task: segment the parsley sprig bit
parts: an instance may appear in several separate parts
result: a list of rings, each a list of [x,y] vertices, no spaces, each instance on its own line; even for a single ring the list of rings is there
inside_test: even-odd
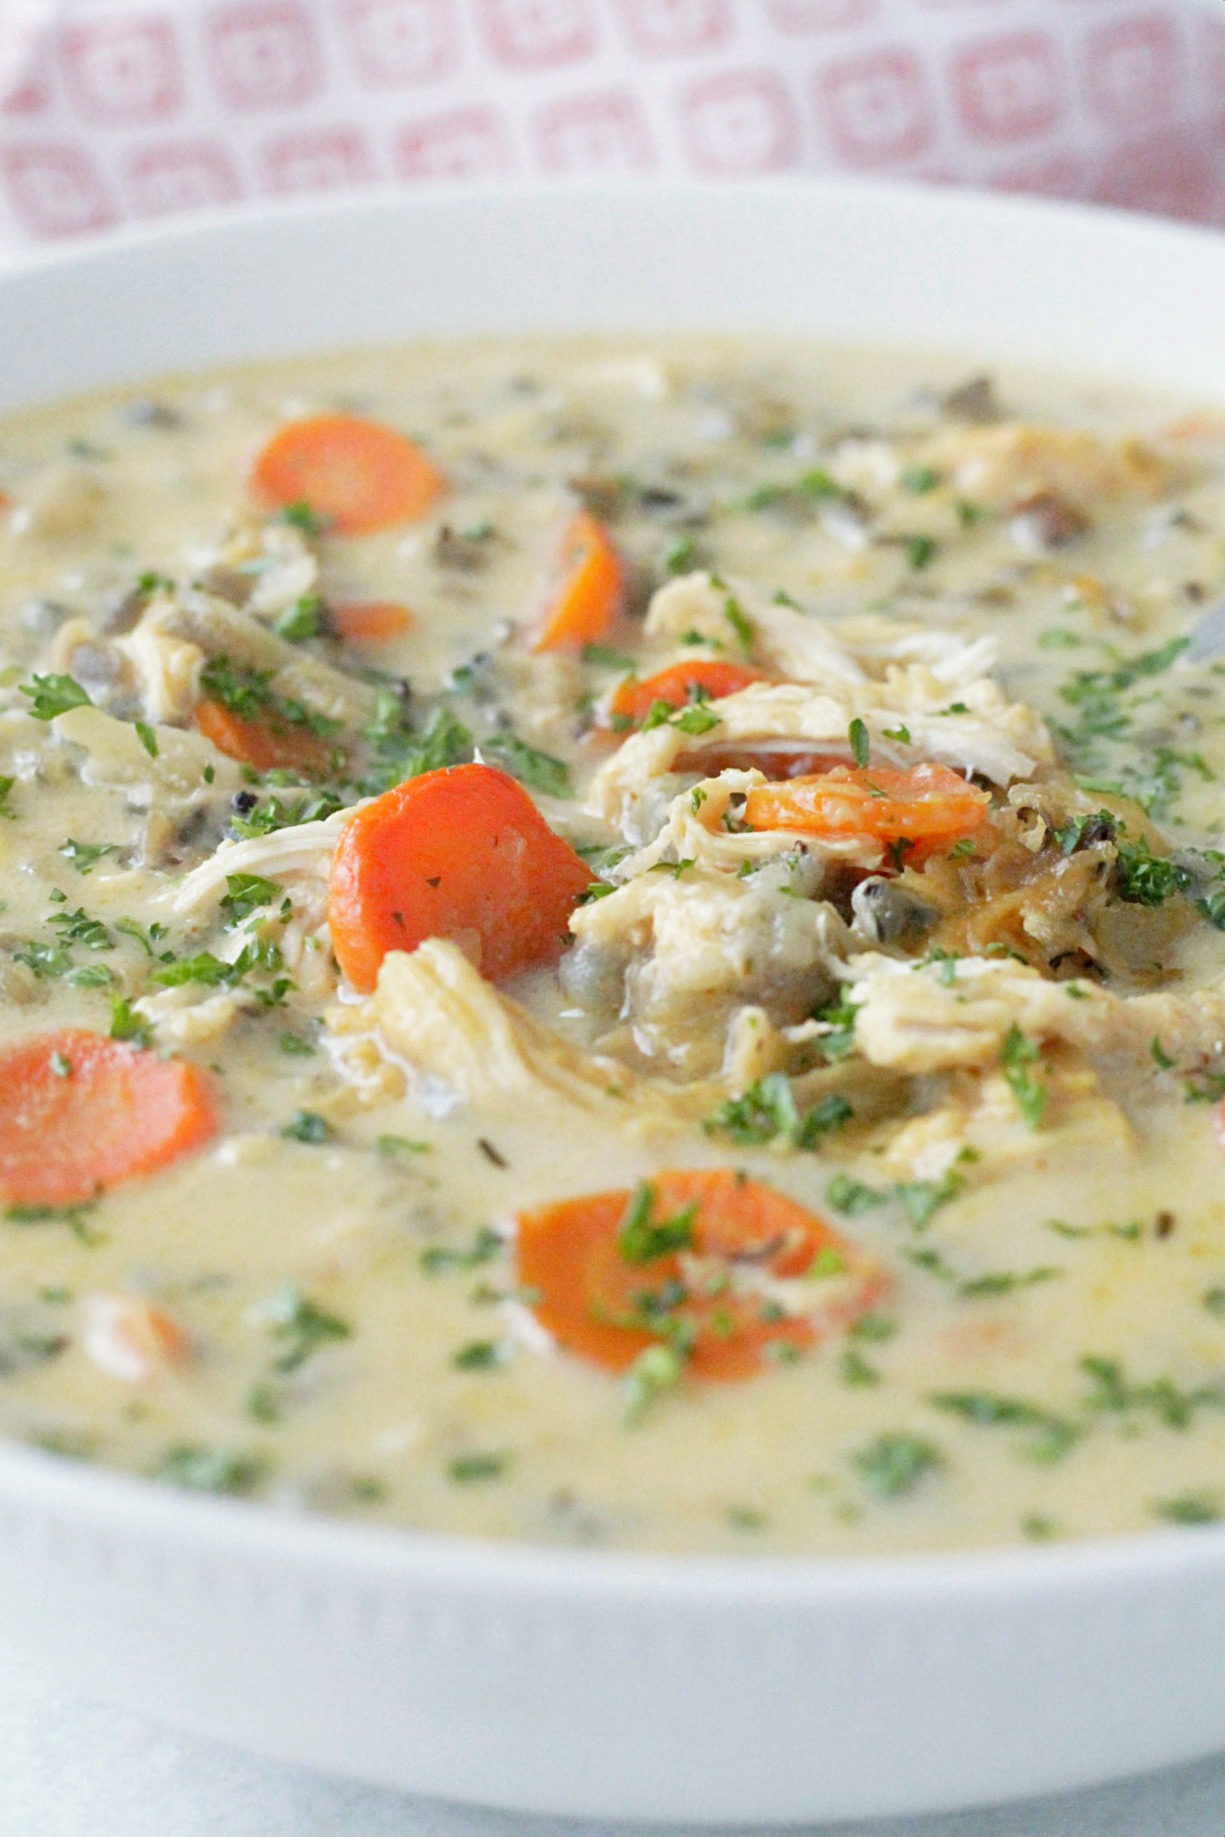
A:
[[[1043,1121],[1049,1093],[1048,1082],[1034,1073],[1033,1067],[1041,1063],[1041,1056],[1036,1045],[1025,1037],[1015,1022],[1010,1027],[1001,1047],[1001,1067],[1022,1118],[1030,1129],[1037,1130]]]
[[[328,1342],[351,1337],[353,1329],[347,1320],[319,1305],[295,1286],[288,1286],[272,1297],[258,1310],[258,1317],[275,1339],[283,1342],[285,1349],[273,1360],[273,1370],[288,1375],[300,1368],[320,1346]]]
[[[618,1230],[617,1247],[623,1260],[636,1265],[646,1264],[691,1247],[698,1207],[696,1200],[681,1208],[669,1218],[651,1219],[657,1192],[652,1183],[641,1180],[634,1190]]]
[[[806,1111],[799,1110],[789,1077],[778,1071],[753,1082],[739,1098],[728,1100],[702,1123],[707,1134],[724,1133],[739,1145],[763,1145],[780,1139],[801,1150],[813,1150],[828,1133],[849,1121],[854,1112],[849,1100],[837,1093],[829,1093]]]

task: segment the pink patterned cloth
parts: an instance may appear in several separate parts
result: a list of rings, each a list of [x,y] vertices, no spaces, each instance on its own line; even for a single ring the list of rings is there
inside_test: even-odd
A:
[[[118,223],[259,197],[366,185],[640,174],[725,180],[828,170],[977,182],[1225,222],[1225,7],[1118,0],[0,0],[0,241],[46,240],[102,231]]]

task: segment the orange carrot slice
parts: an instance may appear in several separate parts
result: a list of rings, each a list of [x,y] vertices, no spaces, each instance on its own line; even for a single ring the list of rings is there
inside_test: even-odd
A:
[[[205,1076],[196,1068],[84,1030],[68,1029],[20,1041],[0,1050],[0,1190],[9,1204],[63,1206],[82,1203],[109,1187],[154,1171],[203,1146],[218,1129],[214,1105]]]
[[[572,518],[563,540],[559,570],[561,578],[532,646],[535,651],[578,647],[604,638],[618,617],[624,595],[624,571],[619,556],[602,524],[589,512],[583,509]]]
[[[647,1348],[662,1341],[688,1342],[687,1368],[696,1378],[736,1380],[755,1373],[774,1347],[808,1348],[825,1334],[848,1326],[873,1307],[887,1289],[887,1274],[814,1214],[765,1185],[730,1169],[667,1171],[646,1186],[573,1198],[518,1214],[516,1248],[518,1282],[536,1295],[534,1314],[564,1349],[613,1371],[624,1371]],[[812,1273],[811,1307],[797,1313],[782,1312],[767,1288],[753,1286],[753,1278],[801,1278]],[[634,1219],[642,1214],[645,1194],[648,1216],[635,1241]],[[650,1255],[653,1231],[660,1254]]]
[[[704,691],[709,699],[719,699],[736,693],[763,678],[762,673],[741,664],[715,659],[696,658],[679,662],[643,680],[626,679],[614,690],[609,705],[612,716],[637,722],[644,720],[657,700],[679,709],[692,699],[694,690]]]
[[[374,601],[345,603],[334,608],[332,615],[337,630],[346,641],[363,646],[378,646],[391,642],[407,633],[413,626],[413,615],[407,608],[395,602]]]
[[[834,838],[863,837],[889,845],[912,843],[905,857],[909,863],[946,849],[982,828],[990,799],[955,771],[941,765],[925,764],[907,770],[837,767],[823,774],[753,788],[747,793],[745,818],[751,828],[792,830]]]
[[[471,764],[431,771],[400,784],[357,812],[343,828],[332,867],[328,913],[333,946],[342,970],[356,989],[368,993],[374,988],[382,960],[390,950],[412,951],[428,937],[451,938],[473,955],[484,977],[495,982],[560,955],[569,916],[592,873],[571,847],[551,830],[524,789],[508,775],[484,765]]]
[[[442,492],[445,480],[425,454],[401,433],[382,424],[351,415],[325,414],[289,423],[277,431],[258,456],[251,479],[257,493],[267,504],[281,509],[300,502],[328,521],[332,530],[344,536],[362,535],[419,518]]]
[[[333,749],[307,726],[270,717],[259,722],[242,719],[219,701],[208,699],[197,704],[194,714],[195,725],[222,753],[262,772],[277,769],[297,770],[307,776],[322,776],[327,772]]]

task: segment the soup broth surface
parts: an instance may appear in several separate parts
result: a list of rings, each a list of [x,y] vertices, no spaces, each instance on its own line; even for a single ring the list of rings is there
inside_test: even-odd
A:
[[[1186,662],[1186,634],[1225,589],[1225,416],[1118,388],[1001,370],[975,375],[947,358],[767,341],[628,340],[406,347],[189,377],[33,412],[0,425],[0,1428],[10,1437],[179,1484],[418,1527],[535,1542],[681,1550],[869,1553],[1069,1538],[1211,1522],[1225,1513],[1225,795],[1225,664]],[[490,811],[533,806],[539,831]]]

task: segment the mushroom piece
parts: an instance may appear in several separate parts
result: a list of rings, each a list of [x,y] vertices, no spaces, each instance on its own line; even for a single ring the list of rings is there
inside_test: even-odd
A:
[[[870,943],[883,947],[902,946],[919,940],[933,928],[942,916],[937,909],[919,896],[885,876],[873,875],[862,881],[852,892],[853,929]]]

